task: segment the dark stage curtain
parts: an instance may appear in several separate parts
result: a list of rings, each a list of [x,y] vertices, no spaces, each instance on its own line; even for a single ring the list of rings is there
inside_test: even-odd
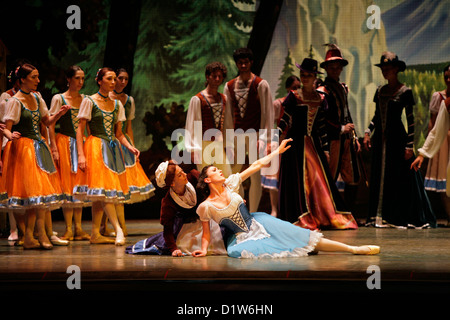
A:
[[[254,57],[252,72],[258,75],[260,75],[265,59],[270,47],[274,30],[280,13],[283,0],[261,0],[255,16],[252,32],[247,46],[253,51]]]
[[[134,54],[136,49],[140,18],[142,1],[140,0],[130,0],[126,1],[120,0],[112,0],[111,2],[107,41],[105,51],[104,62],[104,66],[115,68],[125,68],[130,76],[129,83],[126,90],[132,88],[134,58]]]

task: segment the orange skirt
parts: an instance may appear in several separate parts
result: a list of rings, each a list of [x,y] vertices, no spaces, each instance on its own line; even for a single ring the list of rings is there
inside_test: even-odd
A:
[[[76,179],[76,184],[73,190],[73,194],[76,199],[83,200],[109,202],[126,202],[130,200],[130,196],[122,154],[120,149],[120,145],[117,140],[112,143],[100,138],[90,135],[84,144],[84,150],[86,161],[86,168],[84,172],[80,171]],[[118,170],[114,168],[113,163],[122,163],[123,170]]]
[[[5,168],[7,165],[8,160],[8,156],[11,144],[12,143],[8,142],[3,149],[2,154],[2,174],[0,178],[0,212],[2,212],[7,208],[7,204],[8,198],[6,186],[6,173]]]
[[[90,205],[90,202],[86,201],[81,201],[73,197],[73,190],[77,182],[77,177],[81,172],[78,167],[77,155],[77,149],[76,140],[68,136],[58,133],[56,136],[55,140],[59,155],[59,162],[57,163],[57,167],[61,180],[61,187],[65,200],[63,204],[64,207],[77,207]]]
[[[53,210],[59,207],[63,201],[63,197],[60,182],[60,178],[49,152],[49,148],[45,141],[38,142],[38,141],[24,137],[6,144],[4,156],[4,172],[2,181],[6,184],[6,191],[8,195],[8,208],[15,210],[24,210],[39,207],[44,207]],[[36,153],[36,150],[42,149],[49,155],[46,165],[38,165],[44,162]]]
[[[134,203],[144,201],[154,195],[155,188],[145,173],[139,161],[126,147],[122,145],[121,147],[123,152],[126,170],[127,182],[130,192],[130,199],[128,203]],[[125,136],[131,145],[132,144],[131,140],[126,134]]]

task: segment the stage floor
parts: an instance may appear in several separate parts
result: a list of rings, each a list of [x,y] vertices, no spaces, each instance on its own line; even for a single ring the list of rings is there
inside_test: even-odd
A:
[[[55,247],[51,250],[27,250],[13,246],[5,239],[0,239],[0,290],[3,298],[29,294],[36,298],[52,296],[56,298],[66,297],[83,299],[104,297],[120,294],[121,299],[152,300],[164,295],[183,298],[164,302],[181,306],[184,302],[216,300],[218,295],[243,301],[255,299],[260,302],[295,301],[300,297],[313,299],[320,298],[382,299],[393,296],[397,299],[426,298],[434,299],[450,299],[450,228],[442,228],[419,230],[406,230],[361,227],[357,230],[346,231],[323,231],[325,237],[355,245],[372,244],[381,246],[381,254],[373,256],[362,256],[343,253],[322,253],[300,258],[266,259],[236,259],[225,256],[210,256],[202,258],[141,255],[130,255],[125,253],[125,248],[112,245],[91,245],[86,241],[75,241],[64,247]],[[157,220],[129,220],[127,224],[129,233],[127,246],[162,230]],[[79,266],[81,289],[68,289],[67,281],[73,274],[67,270],[69,266]],[[53,229],[61,235],[64,227],[63,222],[56,221]],[[83,221],[85,231],[90,231],[90,221]],[[380,286],[371,289],[370,284]]]

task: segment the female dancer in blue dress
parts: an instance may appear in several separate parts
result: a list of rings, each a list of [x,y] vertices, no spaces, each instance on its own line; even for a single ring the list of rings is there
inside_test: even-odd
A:
[[[353,246],[323,238],[322,234],[316,231],[302,228],[262,212],[249,213],[243,199],[239,194],[239,187],[243,181],[269,163],[273,158],[279,156],[291,147],[287,144],[293,139],[287,139],[282,141],[279,147],[268,155],[256,161],[241,173],[234,174],[226,179],[220,170],[213,166],[204,167],[199,178],[198,188],[207,196],[206,200],[199,205],[197,212],[202,222],[203,231],[202,238],[202,248],[193,252],[193,257],[200,257],[206,255],[210,239],[209,220],[212,219],[225,228],[232,234],[227,241],[227,252],[230,257],[241,258],[273,258],[306,256],[313,251],[338,251],[356,254],[377,254],[381,249],[377,246],[366,245],[362,246]]]

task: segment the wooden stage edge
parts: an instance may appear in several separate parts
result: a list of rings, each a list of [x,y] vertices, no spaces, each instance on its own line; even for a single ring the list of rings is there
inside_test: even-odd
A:
[[[213,303],[220,297],[233,302],[257,300],[261,303],[285,303],[294,302],[301,298],[306,301],[322,299],[384,300],[382,301],[423,299],[442,300],[450,299],[450,228],[441,227],[433,229],[385,229],[369,227],[361,227],[357,230],[323,231],[325,237],[355,245],[372,244],[381,246],[381,254],[372,256],[361,256],[342,253],[322,253],[300,258],[266,259],[236,259],[225,256],[210,256],[203,258],[158,256],[150,255],[131,255],[125,253],[125,248],[112,245],[91,245],[85,241],[74,241],[64,247],[55,247],[51,250],[27,250],[13,245],[5,239],[0,239],[0,296],[7,300],[14,297],[32,297],[36,300],[49,298],[60,299],[109,299],[117,295],[123,300],[151,300],[177,306],[183,301],[193,303],[200,300]],[[127,220],[128,231],[127,246],[161,231],[158,220]],[[56,221],[53,229],[61,235],[64,230],[64,222]],[[182,300],[165,300],[159,301],[164,296],[178,297]],[[90,231],[90,221],[82,221],[85,231]]]

